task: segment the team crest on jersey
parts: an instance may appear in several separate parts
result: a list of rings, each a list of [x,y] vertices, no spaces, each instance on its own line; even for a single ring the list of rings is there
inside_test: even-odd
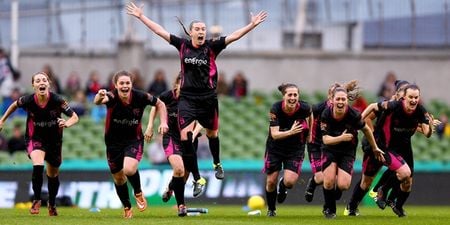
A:
[[[133,113],[135,116],[139,116],[141,111],[140,109],[133,109]]]
[[[60,115],[59,111],[57,110],[51,110],[50,113],[50,117],[53,118],[61,116]]]
[[[325,130],[327,128],[327,124],[322,122],[320,124],[321,130]]]

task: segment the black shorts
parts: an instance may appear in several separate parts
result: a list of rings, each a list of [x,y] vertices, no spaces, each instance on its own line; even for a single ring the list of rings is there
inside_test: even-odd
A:
[[[172,155],[176,154],[181,156],[182,154],[182,149],[181,145],[180,140],[179,138],[176,138],[170,135],[164,135],[163,138],[163,146],[166,158],[167,158]]]
[[[323,164],[322,165],[323,170],[324,170],[333,162],[337,163],[337,167],[352,175],[355,158],[355,156],[354,155],[338,153],[325,150],[324,149],[322,156],[322,160]]]
[[[54,167],[58,167],[61,165],[62,161],[62,143],[60,142],[45,142],[45,143],[39,140],[28,140],[27,143],[27,150],[28,156],[30,155],[32,151],[37,150],[41,150],[45,152],[45,161]]]
[[[321,146],[316,144],[309,144],[311,143],[307,144],[308,153],[311,169],[313,173],[318,173],[316,172],[322,171],[322,155]]]
[[[203,127],[211,130],[215,130],[219,129],[219,122],[218,120],[219,116],[219,112],[218,101],[217,96],[203,97],[194,97],[180,96],[180,99],[178,103],[178,121],[180,129],[182,129],[186,127],[194,121],[197,120]]]
[[[300,175],[301,171],[302,164],[304,159],[304,145],[302,148],[303,150],[294,151],[290,151],[281,155],[279,151],[273,150],[266,150],[264,164],[263,173],[270,174],[274,172],[279,171],[282,169],[286,170],[290,170]]]
[[[364,151],[362,169],[362,173],[366,176],[373,177],[376,175],[383,165],[383,163],[376,159],[374,154],[372,150],[365,152]]]
[[[143,151],[143,140],[139,140],[125,145],[121,144],[113,145],[107,145],[106,149],[108,165],[112,174],[114,174],[122,170],[123,168],[124,157],[126,156],[129,157],[134,158],[139,161],[142,159]]]

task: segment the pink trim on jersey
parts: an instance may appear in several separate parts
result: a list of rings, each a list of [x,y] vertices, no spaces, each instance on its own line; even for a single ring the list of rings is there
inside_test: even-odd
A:
[[[34,121],[32,118],[28,120],[27,129],[28,127],[28,135],[30,138],[31,139],[33,138],[34,134],[34,122],[32,121]]]
[[[48,92],[48,98],[47,98],[45,103],[43,104],[39,104],[39,102],[36,93],[34,96],[34,100],[37,106],[41,108],[45,108],[49,101],[51,96],[49,95],[52,93]]]
[[[270,161],[268,159],[268,153],[267,151],[264,157],[264,166],[262,170],[263,173],[267,173],[266,172],[270,165]]]
[[[340,118],[336,118],[336,115],[334,114],[334,110],[333,110],[335,106],[333,105],[331,106],[331,110],[332,114],[331,112],[333,119],[337,120],[335,121],[339,121],[343,120],[346,116],[349,110],[349,106],[347,105],[345,108],[345,110],[343,116]]]
[[[387,148],[389,145],[391,137],[391,133],[390,129],[392,120],[392,114],[391,114],[387,116],[383,126],[383,132],[385,136],[386,146]]]
[[[213,77],[216,75],[217,71],[217,67],[215,63],[215,57],[216,57],[212,50],[208,52],[210,52],[209,57],[210,66],[209,77],[209,83],[211,88],[213,88],[214,87],[213,82]]]
[[[107,113],[105,121],[105,135],[107,134],[110,128],[110,126],[112,114],[113,109],[112,108],[108,108],[107,111]]]
[[[185,44],[186,43],[182,42],[179,53],[180,53],[181,70],[180,73],[181,74],[180,81],[180,90],[184,85],[184,70],[185,72],[183,61],[184,54]]]
[[[294,110],[291,112],[286,112],[285,109],[285,105],[286,105],[285,101],[282,101],[282,108],[283,112],[287,114],[288,116],[292,116],[294,113],[298,111],[300,107],[300,103],[298,101],[297,103]]]

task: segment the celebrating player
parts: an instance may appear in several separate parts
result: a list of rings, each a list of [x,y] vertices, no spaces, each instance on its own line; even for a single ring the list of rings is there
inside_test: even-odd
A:
[[[34,90],[33,94],[22,96],[11,104],[3,116],[0,120],[0,131],[4,123],[11,114],[18,108],[24,108],[28,113],[27,117],[25,138],[27,145],[27,151],[33,165],[32,178],[33,200],[30,212],[32,214],[39,214],[41,203],[41,195],[43,182],[44,160],[47,164],[46,172],[48,183],[48,191],[49,197],[47,205],[49,216],[57,216],[58,214],[55,201],[58,191],[60,183],[59,178],[59,168],[62,162],[62,150],[63,128],[68,128],[78,122],[78,116],[69,106],[67,102],[58,95],[50,91],[50,80],[47,74],[40,72],[32,75],[32,86]],[[70,118],[68,120],[61,118],[61,112]]]
[[[115,87],[114,91],[108,92],[104,89],[99,90],[94,99],[94,104],[105,104],[107,108],[107,114],[105,126],[105,138],[107,158],[110,171],[113,177],[117,193],[124,207],[124,218],[132,218],[133,215],[129,195],[127,184],[127,179],[133,188],[137,206],[140,212],[145,210],[147,206],[146,199],[141,189],[140,176],[137,168],[143,153],[143,146],[144,138],[148,139],[142,134],[141,121],[144,110],[147,105],[157,106],[160,115],[160,125],[158,129],[159,133],[166,133],[168,129],[166,116],[167,112],[164,103],[157,98],[149,94],[139,90],[133,89],[131,74],[126,71],[119,71],[114,75],[113,80]],[[145,136],[149,136],[151,132],[147,127]]]
[[[283,100],[273,104],[270,113],[270,121],[269,134],[266,142],[265,161],[263,171],[267,174],[266,181],[266,198],[268,206],[267,216],[271,217],[276,216],[276,202],[283,203],[287,196],[287,189],[291,189],[297,181],[301,171],[301,167],[304,157],[304,153],[305,147],[313,119],[310,105],[303,101],[299,101],[299,88],[294,84],[283,84],[278,87],[283,96]],[[278,183],[278,194],[277,191],[277,180],[281,169],[285,170]]]
[[[161,26],[143,14],[143,6],[138,7],[133,3],[127,5],[127,13],[134,16],[141,21],[153,32],[177,48],[179,52],[181,61],[181,79],[180,96],[178,106],[178,120],[181,131],[181,144],[186,154],[194,155],[194,148],[190,139],[188,133],[193,131],[195,126],[195,121],[198,121],[206,130],[206,135],[209,140],[209,146],[213,156],[215,175],[217,179],[224,179],[224,172],[220,160],[219,126],[218,119],[219,115],[217,95],[216,91],[217,85],[217,73],[216,58],[219,54],[226,46],[239,39],[256,27],[266,19],[267,13],[262,11],[255,15],[251,15],[251,19],[249,24],[235,31],[230,35],[225,37],[221,37],[216,40],[206,40],[206,26],[204,22],[198,21],[192,21],[189,27],[189,32],[184,29],[190,37],[190,40],[178,37],[168,32]]]

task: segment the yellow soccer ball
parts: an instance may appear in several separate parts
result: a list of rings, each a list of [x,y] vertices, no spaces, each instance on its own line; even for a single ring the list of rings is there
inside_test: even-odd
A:
[[[263,209],[265,206],[265,202],[264,198],[258,195],[254,195],[249,198],[247,204],[248,208],[251,210]]]

